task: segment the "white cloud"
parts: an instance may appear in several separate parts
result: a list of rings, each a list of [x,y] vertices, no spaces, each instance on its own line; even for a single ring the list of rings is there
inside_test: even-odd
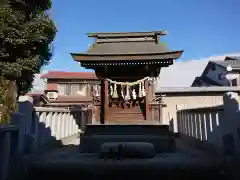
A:
[[[46,83],[42,78],[41,80],[41,75],[43,74],[35,74],[35,78],[33,83],[33,87],[30,92],[34,92],[34,93],[38,92],[39,93],[43,93],[46,88],[47,84]]]

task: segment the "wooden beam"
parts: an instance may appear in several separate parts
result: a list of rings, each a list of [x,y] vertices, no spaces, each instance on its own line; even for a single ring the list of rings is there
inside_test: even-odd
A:
[[[146,84],[146,95],[145,100],[146,108],[145,106],[146,110],[146,120],[153,120],[151,119],[150,118],[150,111],[149,102],[150,104],[153,100],[153,81],[151,80],[149,81],[147,81]]]
[[[100,104],[101,102],[100,111],[100,123],[103,124],[104,124],[105,119],[104,116],[105,111],[104,113],[105,96],[104,84],[104,80],[101,80],[101,91]]]

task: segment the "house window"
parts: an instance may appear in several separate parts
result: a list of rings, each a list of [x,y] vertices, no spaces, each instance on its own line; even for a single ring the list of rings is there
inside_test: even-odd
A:
[[[65,95],[69,96],[70,95],[78,95],[79,93],[83,95],[87,95],[87,92],[91,90],[90,85],[83,83],[77,84],[79,83],[59,83],[57,87],[59,95]]]
[[[71,95],[76,95],[79,90],[79,84],[71,84]]]
[[[57,86],[58,94],[60,95],[64,95],[65,84],[58,84]]]
[[[59,83],[57,87],[59,95],[70,95],[71,92],[70,89],[71,91],[70,84],[65,84],[61,83],[60,85]]]
[[[82,83],[80,84],[79,85],[78,91],[82,91],[85,87],[87,85]]]

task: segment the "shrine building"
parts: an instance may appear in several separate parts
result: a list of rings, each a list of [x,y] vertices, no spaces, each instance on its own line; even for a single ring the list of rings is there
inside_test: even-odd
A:
[[[80,62],[81,66],[86,68],[95,70],[95,74],[101,80],[101,92],[100,101],[94,103],[100,115],[95,118],[102,124],[121,123],[123,124],[129,121],[135,123],[153,121],[150,116],[149,104],[154,100],[154,86],[155,78],[159,76],[161,68],[171,66],[176,59],[180,58],[183,52],[182,50],[172,51],[169,50],[166,44],[161,43],[161,36],[167,35],[167,31],[155,31],[151,32],[125,32],[103,33],[89,33],[88,36],[95,39],[94,43],[88,48],[87,52],[79,53],[71,53],[74,60]]]

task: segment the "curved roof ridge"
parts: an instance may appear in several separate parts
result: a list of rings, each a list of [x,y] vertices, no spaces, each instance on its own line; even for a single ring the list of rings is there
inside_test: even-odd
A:
[[[156,31],[140,32],[103,32],[91,33],[87,33],[88,37],[101,38],[111,38],[128,37],[142,37],[162,35],[167,35],[168,32],[164,30],[160,31]]]

